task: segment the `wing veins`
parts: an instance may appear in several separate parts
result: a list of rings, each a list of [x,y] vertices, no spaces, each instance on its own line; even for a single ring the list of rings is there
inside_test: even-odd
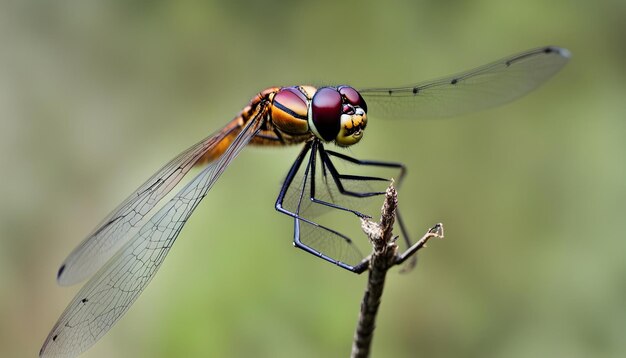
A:
[[[40,353],[41,356],[76,355],[93,345],[127,310],[151,280],[166,256],[190,215],[228,165],[259,130],[262,124],[262,113],[265,107],[261,106],[256,114],[233,141],[220,158],[210,164],[190,182],[186,185],[137,232],[124,246],[79,292],[63,313],[47,338]]]
[[[57,279],[60,284],[67,285],[77,283],[90,276],[106,263],[132,236],[134,229],[142,222],[145,217],[182,179],[193,166],[205,153],[223,140],[230,132],[219,131],[188,148],[165,165],[136,190],[105,218],[89,236],[69,255],[61,266]]]
[[[454,75],[413,85],[401,87],[363,89],[359,91],[369,104],[369,114],[382,117],[405,118],[431,118],[451,116],[494,107],[511,101],[522,96],[538,87],[562,68],[569,60],[569,51],[556,47],[543,47],[521,53]]]

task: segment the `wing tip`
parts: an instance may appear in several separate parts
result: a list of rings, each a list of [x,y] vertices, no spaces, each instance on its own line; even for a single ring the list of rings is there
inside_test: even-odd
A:
[[[77,282],[75,281],[77,280],[73,280],[72,281],[70,277],[68,277],[67,264],[63,263],[60,267],[57,273],[56,280],[57,280],[57,284],[61,286],[68,286],[72,285]]]
[[[65,272],[66,264],[62,264],[59,269],[57,273],[57,280],[59,283],[62,281],[62,277],[64,270]]]
[[[70,269],[68,270],[68,263],[63,263],[60,267],[57,273],[56,279],[58,285],[63,286],[70,286],[80,282],[86,278],[85,272],[79,272],[75,269],[75,265],[70,266]]]
[[[548,46],[544,48],[544,52],[547,53],[555,53],[567,60],[571,59],[571,52],[567,49],[562,47],[556,46]]]

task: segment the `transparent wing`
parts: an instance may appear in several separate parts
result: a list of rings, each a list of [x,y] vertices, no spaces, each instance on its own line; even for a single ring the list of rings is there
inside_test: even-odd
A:
[[[282,211],[294,218],[294,236],[296,246],[319,257],[348,269],[345,265],[353,267],[359,264],[364,257],[363,253],[371,252],[371,244],[363,238],[360,217],[364,215],[373,216],[379,215],[382,198],[392,176],[400,178],[403,165],[396,163],[358,160],[343,154],[325,150],[322,144],[314,142],[309,150],[305,147],[294,165],[299,165],[290,182],[290,174],[286,180],[285,195],[279,201]]]
[[[262,123],[258,114],[255,119],[251,120],[219,159],[213,162],[188,184],[147,222],[139,231],[79,292],[63,313],[49,334],[40,352],[40,357],[73,357],[86,350],[105,334],[129,308],[150,281],[160,266],[190,215],[223,171],[258,131]]]
[[[359,91],[368,104],[368,114],[377,118],[405,119],[412,118],[432,118],[450,116],[485,109],[503,104],[522,96],[538,87],[562,68],[570,58],[569,50],[556,47],[543,47],[511,56],[457,75],[406,87],[365,89]]]
[[[335,230],[340,222],[350,223],[350,226],[344,225],[342,229],[349,227],[360,228],[360,219],[352,213],[335,209],[329,206],[321,204],[313,199],[312,186],[315,186],[315,199],[327,199],[330,204],[335,204],[330,193],[334,192],[339,196],[343,196],[336,189],[332,178],[323,177],[323,163],[313,154],[318,148],[313,148],[306,160],[306,164],[302,165],[292,185],[288,190],[286,199],[284,203],[286,209],[290,210],[295,215],[294,226],[297,241],[316,252],[318,257],[328,258],[335,263],[341,263],[353,266],[359,263],[363,257],[361,248],[351,238],[346,235],[351,233]]]
[[[208,150],[221,142],[229,132],[224,130],[208,137],[186,150],[168,163],[142,185],[113,211],[79,246],[75,248],[62,264],[58,272],[57,280],[60,285],[70,285],[81,281],[91,276],[99,269],[131,238],[133,233],[137,230],[147,213],[168,193],[173,189],[201,157]]]

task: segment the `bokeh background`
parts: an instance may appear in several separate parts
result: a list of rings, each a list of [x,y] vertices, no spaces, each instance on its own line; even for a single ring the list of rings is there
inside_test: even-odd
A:
[[[400,85],[458,72],[529,48],[551,44],[568,47],[574,55],[567,67],[545,86],[521,100],[493,110],[445,120],[383,121],[372,117],[364,141],[350,152],[357,157],[403,161],[410,171],[399,198],[407,221],[417,234],[439,220],[445,223],[447,238],[421,251],[419,267],[408,275],[390,274],[373,343],[373,357],[623,357],[626,353],[626,104],[626,21],[626,1],[400,1],[106,1],[3,1],[0,9],[0,357],[35,357],[45,336],[79,287],[61,288],[54,281],[59,263],[111,209],[169,158],[228,122],[259,90],[274,85],[347,83],[357,87]],[[299,147],[275,149],[249,148],[234,162],[194,214],[153,282],[123,319],[84,357],[347,357],[366,277],[353,275],[291,247],[292,221],[272,209],[279,186]]]

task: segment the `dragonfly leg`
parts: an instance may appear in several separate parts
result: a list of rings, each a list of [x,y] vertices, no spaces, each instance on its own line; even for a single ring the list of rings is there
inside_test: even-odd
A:
[[[326,154],[322,144],[316,141],[312,147],[309,163],[310,175],[310,193],[309,200],[314,203],[335,209],[350,212],[361,218],[370,218],[370,217],[356,210],[339,205],[325,200],[319,199],[316,195],[316,181],[316,175],[320,175],[324,181],[325,185],[329,185],[328,180],[329,174],[332,178],[334,183],[341,194],[358,197],[366,197],[379,195],[383,195],[385,192],[366,192],[362,193],[352,192],[345,190],[341,181],[342,175],[338,173],[328,155]],[[356,176],[342,176],[354,180],[364,180],[386,181],[388,180],[374,177]],[[321,173],[317,173],[317,155],[319,151],[321,163]],[[328,190],[332,201],[332,192]]]
[[[304,187],[300,190],[297,208],[293,211],[285,208],[284,203],[287,194],[307,154],[315,144],[315,142],[307,142],[305,146],[291,167],[284,181],[276,201],[275,206],[276,210],[294,218],[294,246],[324,260],[334,264],[349,271],[357,273],[362,273],[367,269],[367,265],[364,265],[362,261],[356,265],[352,265],[333,258],[309,245],[304,242],[301,238],[301,223],[303,222],[318,229],[325,231],[329,236],[333,236],[335,240],[339,240],[348,245],[352,245],[352,240],[346,236],[325,226],[308,219],[300,216],[300,207],[304,196]],[[309,172],[311,168],[311,161],[310,159],[305,174],[305,182],[308,178]]]
[[[307,201],[339,210],[350,212],[361,218],[369,218],[368,216],[356,210],[339,205],[335,203],[323,200],[316,196],[317,186],[322,182],[314,180],[319,174],[327,185],[335,185],[339,194],[359,198],[384,195],[385,191],[351,191],[344,187],[343,180],[370,182],[389,182],[390,179],[368,176],[341,174],[333,164],[333,160],[342,160],[357,165],[388,168],[397,168],[400,172],[398,179],[398,185],[402,180],[406,171],[404,165],[399,163],[359,160],[340,153],[324,150],[323,145],[317,141],[311,141],[306,144],[289,171],[276,201],[276,210],[294,218],[294,246],[350,271],[358,273],[364,272],[368,267],[367,258],[355,263],[349,264],[331,257],[305,242],[310,240],[303,240],[302,233],[302,225],[309,225],[326,233],[324,240],[341,240],[347,245],[352,245],[352,239],[336,231],[302,216],[300,212],[302,204]],[[298,191],[298,202],[295,208],[288,209],[283,204],[297,174],[301,169],[304,162],[306,166],[303,183],[310,185],[309,190],[305,184]],[[407,247],[411,247],[411,241],[402,219],[398,213],[398,223]],[[328,190],[332,201],[332,191]],[[316,161],[319,154],[320,162]],[[306,159],[310,151],[310,157]]]
[[[397,178],[395,178],[398,187],[400,186],[406,174],[406,168],[404,164],[395,162],[378,161],[368,160],[362,160],[351,157],[347,155],[330,150],[323,150],[328,157],[332,156],[352,163],[358,165],[370,166],[388,168],[394,168],[399,169],[400,173]]]
[[[360,197],[375,195],[381,195],[385,193],[362,193],[347,191],[341,183],[341,179],[362,180],[383,180],[387,181],[387,179],[368,177],[364,177],[345,175],[339,174],[332,163],[331,156],[358,165],[398,169],[400,172],[396,181],[399,188],[406,174],[406,168],[404,164],[395,162],[364,160],[357,159],[344,154],[329,150],[324,150],[321,155],[322,161],[326,163],[333,177],[340,192],[345,195]],[[396,218],[404,241],[407,247],[411,247],[412,243],[398,207],[396,211]],[[405,268],[410,270],[416,263],[416,259],[410,259]]]
[[[364,160],[357,159],[344,154],[329,150],[326,150],[324,154],[328,157],[328,162],[332,164],[329,157],[335,157],[352,163],[358,165],[370,166],[388,168],[395,168],[400,171],[396,181],[399,188],[406,174],[406,168],[404,164],[395,162]],[[396,208],[396,220],[400,229],[402,239],[407,248],[410,248],[413,244],[410,236],[400,212],[400,208]],[[404,272],[409,271],[415,267],[417,263],[417,255],[414,255],[401,260],[406,262],[402,270]],[[336,184],[342,194],[360,196],[359,193],[355,194],[355,193],[345,191],[342,185]],[[339,180],[348,177],[339,174],[336,176]]]

